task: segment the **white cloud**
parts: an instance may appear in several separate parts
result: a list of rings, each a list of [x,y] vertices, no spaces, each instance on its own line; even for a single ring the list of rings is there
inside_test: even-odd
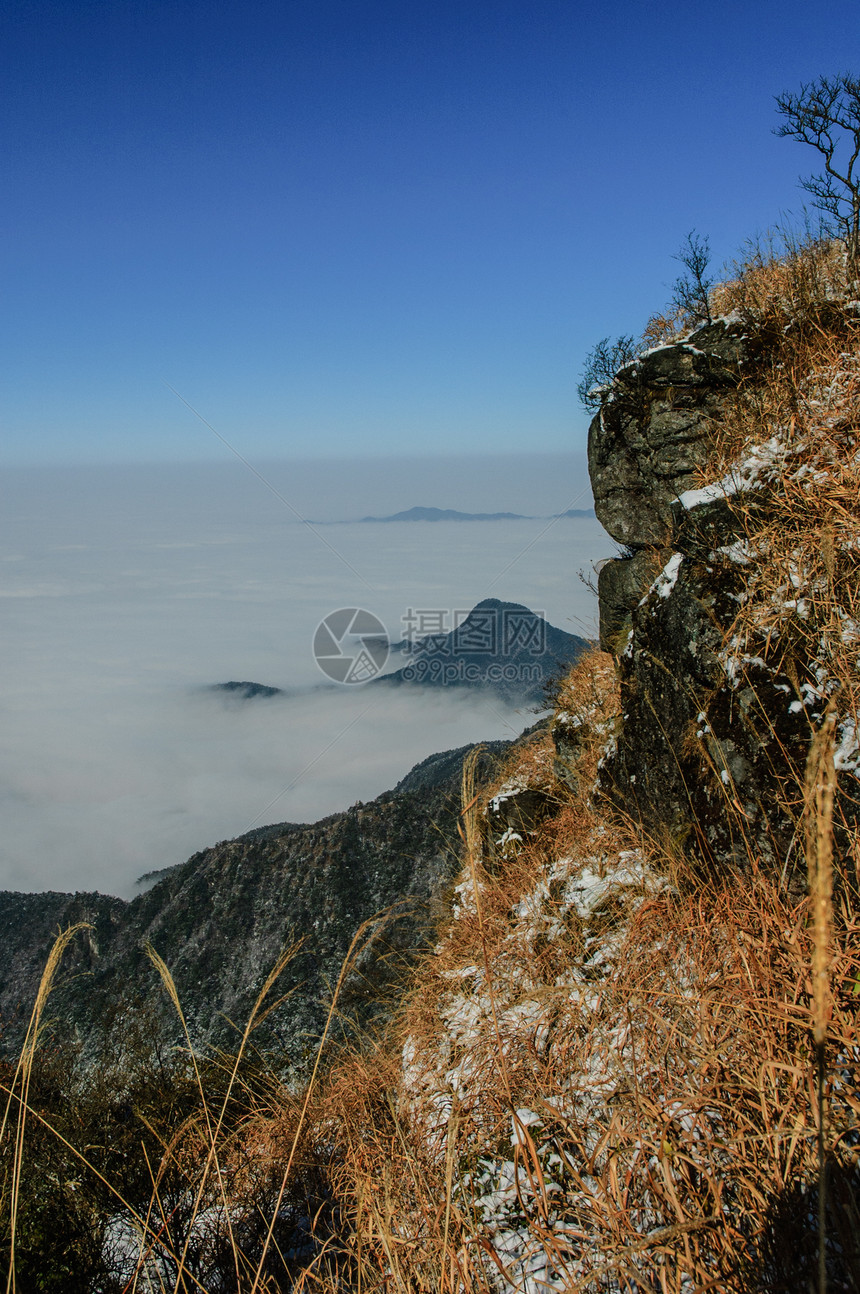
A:
[[[221,499],[185,508],[175,471],[113,480],[107,492],[95,472],[86,487],[64,498],[46,473],[42,495],[33,485],[7,501],[0,581],[5,629],[0,659],[4,687],[0,715],[0,797],[5,825],[0,844],[0,888],[92,889],[128,895],[141,872],[178,863],[197,849],[265,822],[311,820],[382,792],[427,754],[475,740],[511,735],[534,717],[509,713],[496,702],[358,688],[323,690],[309,646],[318,620],[338,606],[363,605],[379,616],[396,639],[409,606],[467,609],[486,595],[525,602],[571,633],[594,634],[596,608],[577,571],[605,554],[609,542],[595,521],[560,521],[540,537],[539,522],[326,527],[325,535],[341,558],[280,508],[252,507],[242,489],[232,514]],[[291,696],[240,702],[204,690],[210,683],[242,678],[299,690]]]

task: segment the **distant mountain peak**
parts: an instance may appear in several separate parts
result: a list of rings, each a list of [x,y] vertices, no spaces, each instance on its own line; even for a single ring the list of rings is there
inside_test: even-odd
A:
[[[495,610],[507,610],[521,612],[530,615],[536,615],[526,605],[501,600],[497,598],[486,598],[475,605],[469,615],[471,616],[480,611]]]
[[[417,506],[385,517],[366,516],[360,520],[364,522],[432,521],[474,521],[531,519],[522,514],[507,512],[483,513],[470,513],[449,509]]]
[[[282,689],[272,686],[250,681],[238,681],[232,680],[230,681],[211,685],[211,690],[230,694],[243,699],[251,699],[259,697],[270,697],[282,694]]]
[[[525,605],[492,597],[481,600],[450,632],[434,633],[393,645],[395,649],[409,653],[409,663],[392,673],[374,678],[372,686],[462,687],[493,691],[516,703],[541,703],[547,685],[560,669],[568,667],[591,645],[587,640],[557,628]]]

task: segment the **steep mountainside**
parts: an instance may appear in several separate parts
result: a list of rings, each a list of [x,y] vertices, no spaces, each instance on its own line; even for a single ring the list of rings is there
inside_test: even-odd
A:
[[[194,1042],[228,1041],[234,1033],[227,1020],[243,1025],[265,978],[284,948],[300,938],[305,943],[282,977],[280,992],[293,994],[266,1022],[265,1034],[297,1062],[318,1037],[328,996],[358,926],[398,903],[401,908],[386,922],[379,922],[347,983],[342,1008],[362,1019],[375,1010],[387,984],[402,975],[405,961],[422,942],[426,923],[452,871],[451,841],[456,839],[457,784],[465,748],[426,759],[391,792],[310,825],[282,824],[261,828],[198,853],[130,903],[98,894],[23,894],[0,891],[0,930],[4,944],[0,969],[0,1004],[7,1046],[14,1047],[32,1003],[49,948],[59,927],[79,922],[91,923],[67,952],[50,1007],[62,1035],[73,1030],[89,1049],[102,1027],[124,1004],[157,1003],[165,1038],[180,1040],[177,1023],[144,947],[149,942],[171,968]],[[491,752],[501,753],[508,743],[491,743]]]
[[[363,1254],[362,1285],[383,1284],[398,1254],[397,1278],[403,1289],[433,1278],[498,1293],[728,1290],[738,1294],[860,1289],[860,1174],[858,1170],[860,911],[860,317],[840,246],[814,243],[781,262],[757,255],[739,278],[713,294],[725,316],[646,351],[606,384],[590,434],[590,467],[598,517],[627,551],[599,573],[602,651],[582,658],[563,682],[549,732],[517,751],[494,783],[465,788],[463,860],[449,912],[385,1052],[347,1064],[338,1086],[340,1198]],[[384,1198],[385,1220],[366,1207]]]

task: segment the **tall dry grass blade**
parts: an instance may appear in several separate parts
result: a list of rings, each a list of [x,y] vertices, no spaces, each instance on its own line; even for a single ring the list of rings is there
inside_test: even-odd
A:
[[[484,747],[478,746],[468,753],[463,763],[461,785],[461,799],[462,805],[458,830],[464,845],[467,865],[469,869],[476,909],[486,984],[497,1042],[500,1071],[509,1106],[513,1112],[512,1093],[500,1028],[492,975],[477,868],[481,855],[481,841],[478,817],[477,765]]]
[[[831,699],[821,725],[813,739],[806,764],[805,795],[806,819],[806,853],[812,914],[813,942],[812,978],[813,992],[813,1035],[816,1045],[824,1045],[830,1009],[830,971],[832,959],[833,929],[832,895],[833,891],[833,815],[836,784],[836,774],[833,756],[837,715],[835,702]]]
[[[315,1091],[327,1039],[346,977],[358,951],[369,932],[375,933],[387,918],[378,914],[364,921],[354,935],[341,967],[328,1010],[324,1028],[317,1047],[314,1063],[293,1137],[287,1163],[283,1173],[277,1198],[273,1208],[266,1235],[249,1294],[256,1294],[261,1288],[262,1273],[273,1239],[274,1228],[279,1214],[302,1133],[304,1129],[311,1100]]]
[[[812,1020],[817,1067],[818,1137],[818,1294],[826,1294],[826,1158],[825,1137],[826,1115],[826,1039],[831,1006],[831,969],[833,954],[833,813],[836,784],[834,757],[836,714],[835,701],[831,699],[820,727],[813,739],[807,760],[805,786],[806,830],[806,850],[813,929],[812,962],[813,1011]]]
[[[147,943],[144,949],[158,972],[179,1019],[191,1062],[205,1122],[208,1142],[207,1165],[214,1163],[232,1247],[235,1255],[235,1247],[230,1216],[209,1105],[184,1013],[172,974],[164,961],[151,944]],[[186,1269],[187,1254],[193,1231],[193,1223],[199,1210],[206,1180],[201,1179],[192,1210],[191,1220],[186,1230],[186,1235],[179,1261],[173,1294],[178,1294]]]
[[[15,1294],[15,1250],[21,1174],[23,1165],[24,1137],[32,1071],[39,1039],[43,1012],[52,988],[54,979],[64,952],[74,935],[83,929],[91,928],[90,923],[80,922],[59,933],[50,951],[40,982],[27,1031],[8,1095],[0,1132],[0,1144],[5,1139],[11,1105],[16,1087],[20,1081],[20,1091],[10,1194],[10,1247],[6,1294]]]
[[[478,824],[478,812],[479,794],[477,784],[477,767],[483,752],[483,746],[477,746],[469,752],[463,762],[461,777],[461,809],[458,830],[464,845],[468,863],[473,867],[481,852],[480,832]]]

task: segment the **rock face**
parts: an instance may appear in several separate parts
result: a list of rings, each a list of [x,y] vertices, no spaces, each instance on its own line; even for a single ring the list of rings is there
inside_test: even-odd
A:
[[[620,659],[623,720],[614,750],[604,763],[603,782],[615,799],[663,843],[712,866],[747,868],[752,855],[771,864],[791,859],[797,826],[793,817],[777,808],[790,773],[801,775],[811,733],[808,714],[790,709],[795,690],[787,676],[750,661],[739,687],[727,679],[723,651],[725,631],[732,621],[747,574],[727,561],[719,567],[705,553],[676,550],[633,615],[631,638]]]
[[[804,769],[812,732],[821,724],[829,692],[825,667],[813,659],[815,635],[791,625],[800,585],[772,586],[758,639],[733,641],[739,614],[751,601],[772,540],[762,538],[769,514],[768,490],[779,491],[779,475],[758,479],[748,461],[737,464],[730,482],[696,489],[713,449],[713,438],[746,362],[747,347],[736,326],[714,324],[691,335],[688,342],[656,350],[619,372],[590,431],[589,458],[597,515],[613,537],[628,548],[627,556],[605,564],[599,574],[601,647],[617,656],[623,718],[604,759],[599,783],[603,791],[665,846],[714,870],[769,866],[799,890],[805,883],[801,817]],[[845,718],[841,730],[845,767],[856,745],[853,720]],[[771,427],[767,452],[791,459],[779,428]],[[853,775],[840,809],[846,822],[856,811],[856,780]],[[795,460],[798,478],[810,471],[808,455]],[[854,633],[849,606],[842,621]]]
[[[737,696],[713,705],[727,681],[720,654],[745,576],[741,567],[715,562],[715,551],[735,537],[732,514],[722,501],[687,510],[679,501],[708,462],[714,431],[724,411],[726,398],[739,382],[745,347],[739,328],[718,323],[698,330],[685,342],[656,349],[620,371],[589,431],[589,464],[597,517],[629,554],[603,564],[598,583],[601,646],[619,659],[623,720],[602,767],[601,785],[616,803],[668,846],[713,863],[742,862],[753,846],[774,857],[790,847],[790,824],[776,823],[767,803],[773,797],[772,749],[749,724],[738,723]],[[778,736],[800,755],[808,739],[808,721],[798,716]],[[725,812],[735,802],[740,812]]]
[[[606,562],[599,573],[600,637],[602,649],[617,652],[620,638],[630,629],[630,614],[671,551],[673,506],[680,494],[694,484],[696,472],[706,463],[714,425],[723,411],[725,397],[738,383],[744,355],[744,342],[739,326],[715,323],[695,331],[686,342],[652,350],[620,371],[589,430],[588,458],[596,515],[612,537],[630,550],[627,557]]]
[[[665,546],[672,533],[671,506],[678,496],[692,484],[694,472],[705,464],[713,419],[720,416],[724,394],[737,385],[744,346],[739,327],[720,323],[707,326],[691,334],[688,341],[655,349],[621,369],[589,432],[588,461],[597,518],[620,544]]]

